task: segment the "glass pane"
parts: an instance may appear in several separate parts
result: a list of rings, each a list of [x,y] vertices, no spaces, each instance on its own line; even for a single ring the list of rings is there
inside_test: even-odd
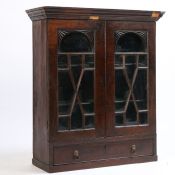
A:
[[[115,67],[122,67],[123,65],[123,60],[122,55],[115,55]]]
[[[58,68],[67,68],[68,66],[67,60],[67,56],[65,55],[59,55],[58,60]]]
[[[66,117],[62,118],[59,118],[59,128],[57,129],[62,130],[67,130],[68,128],[68,118]]]
[[[75,82],[77,85],[80,76],[81,70],[81,56],[71,56],[71,71],[72,71]]]
[[[70,79],[69,75],[67,71],[61,71],[60,73],[59,71],[58,78],[58,89],[59,93],[58,98],[59,96],[59,114],[68,114],[70,105],[71,104],[71,100],[73,95],[73,89]]]
[[[140,112],[139,115],[139,123],[142,124],[147,124],[148,122],[147,116],[147,112]]]
[[[128,55],[130,56],[126,56],[126,61],[125,65],[126,65],[127,74],[130,80],[130,83],[132,83],[133,77],[136,67],[136,56],[132,55]]]
[[[71,67],[75,67],[80,66],[82,62],[81,57],[81,55],[75,55],[71,56]]]
[[[84,33],[77,31],[73,31],[68,33],[63,37],[63,39],[61,41],[60,47],[60,51],[63,52],[88,52],[92,51],[91,44],[88,38]]]
[[[94,111],[94,102],[93,104],[94,98],[94,90],[93,92],[94,86],[94,71],[85,71],[84,74],[80,87],[79,94],[80,94],[80,98],[82,102],[84,111],[86,112],[84,113],[93,113]]]
[[[71,129],[78,129],[82,128],[82,114],[80,110],[80,108],[78,104],[76,104],[73,111],[71,118]]]
[[[126,100],[116,100],[115,103],[115,111],[118,112],[124,112],[124,108],[125,106]]]
[[[68,115],[70,106],[70,103],[63,102],[59,104],[59,114],[62,115]]]
[[[127,124],[135,124],[136,120],[137,120],[137,116],[136,109],[133,102],[130,101],[128,105],[128,107],[126,113],[126,120]]]
[[[139,67],[146,67],[147,65],[147,55],[140,55],[139,58]]]
[[[92,99],[90,102],[90,100],[87,102],[82,102],[83,107],[84,111],[86,114],[91,113],[95,112],[94,111],[94,105]]]
[[[94,116],[86,116],[85,119],[85,128],[94,128]]]
[[[124,109],[125,103],[128,96],[128,90],[129,90],[128,86],[126,82],[126,80],[124,76],[123,70],[116,70],[115,73],[115,107],[116,111],[123,111]]]
[[[142,70],[138,70],[138,71],[135,83],[133,89],[134,94],[136,99],[137,105],[139,110],[143,110],[147,109],[147,69],[140,69]]]
[[[123,125],[124,124],[123,115],[124,114],[116,114],[115,117],[115,125],[118,126]]]
[[[116,51],[119,52],[140,52],[145,50],[145,48],[144,43],[142,39],[138,34],[132,32],[128,32],[124,34],[120,36],[120,37],[117,42],[116,45]]]
[[[86,55],[85,60],[85,67],[88,68],[94,68],[94,56],[92,55]]]

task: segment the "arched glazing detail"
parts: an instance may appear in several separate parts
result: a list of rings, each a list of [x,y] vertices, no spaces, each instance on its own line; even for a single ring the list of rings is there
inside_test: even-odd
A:
[[[60,31],[60,52],[91,52],[93,47],[93,43],[91,33],[86,31]]]
[[[131,32],[125,31],[123,32],[119,32],[115,34],[116,40],[116,51],[119,52],[142,52],[146,51],[146,42],[147,44],[145,32]]]

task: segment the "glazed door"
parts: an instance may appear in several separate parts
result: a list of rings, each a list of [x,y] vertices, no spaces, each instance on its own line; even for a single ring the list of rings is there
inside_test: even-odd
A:
[[[118,135],[116,136],[129,135],[135,135],[139,134],[147,135],[155,133],[155,54],[154,56],[155,48],[155,40],[154,36],[155,32],[155,24],[151,22],[144,23],[130,22],[107,22],[107,34],[106,38],[107,38],[106,44],[107,48],[106,69],[106,106],[107,136]]]
[[[90,138],[103,137],[105,130],[105,115],[104,100],[105,84],[104,80],[105,74],[104,33],[104,23],[94,21],[68,20],[51,20],[48,25],[49,52],[50,70],[50,88],[51,86],[50,95],[50,101],[51,105],[50,107],[51,119],[51,132],[54,138],[60,138],[64,141],[73,141],[83,138],[84,140]]]

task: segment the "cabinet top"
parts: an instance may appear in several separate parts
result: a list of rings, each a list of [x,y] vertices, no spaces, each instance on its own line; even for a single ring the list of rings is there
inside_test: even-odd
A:
[[[108,20],[127,21],[157,21],[159,18],[163,16],[164,12],[160,11],[151,11],[133,10],[129,10],[109,9],[103,9],[87,8],[67,7],[56,7],[47,6],[43,7],[40,7],[32,9],[26,10],[26,11],[28,15],[32,21],[36,20],[49,19],[81,19],[86,20],[84,19],[97,20]]]

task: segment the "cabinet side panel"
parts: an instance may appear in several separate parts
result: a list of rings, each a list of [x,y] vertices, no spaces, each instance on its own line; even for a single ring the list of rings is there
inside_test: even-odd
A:
[[[49,161],[49,157],[48,132],[48,128],[47,130],[48,123],[47,123],[49,115],[48,94],[48,74],[47,53],[47,22],[46,20],[42,20],[40,21],[34,21],[33,24],[33,157],[41,162],[48,163]]]

